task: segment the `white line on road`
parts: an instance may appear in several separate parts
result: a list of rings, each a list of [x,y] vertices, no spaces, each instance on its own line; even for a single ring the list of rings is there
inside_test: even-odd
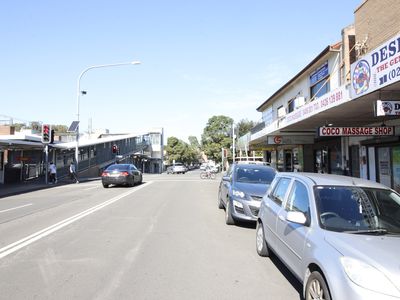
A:
[[[84,189],[84,191],[95,189],[100,187],[99,186],[95,186],[93,187],[92,187]]]
[[[41,230],[26,237],[18,241],[11,244],[0,249],[0,259],[30,244],[43,238],[52,233],[57,231],[62,228],[83,218],[129,195],[151,184],[153,181],[148,181],[150,182],[145,183],[138,187],[106,201],[73,216]]]
[[[34,204],[30,203],[25,205],[20,206],[7,209],[3,210],[0,211],[0,213],[6,212],[21,208],[33,205]]]

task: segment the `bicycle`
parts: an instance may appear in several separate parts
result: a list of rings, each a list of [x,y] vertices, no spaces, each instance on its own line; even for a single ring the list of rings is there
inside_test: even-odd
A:
[[[204,171],[200,173],[200,178],[203,179],[215,179],[216,177],[215,173],[211,172]]]

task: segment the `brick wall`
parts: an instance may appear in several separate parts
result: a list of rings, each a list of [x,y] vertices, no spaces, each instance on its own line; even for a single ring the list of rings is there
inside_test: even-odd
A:
[[[355,14],[356,43],[357,42],[361,44],[368,35],[367,46],[367,52],[371,51],[395,35],[400,32],[400,19],[399,15],[400,9],[400,0],[366,0],[356,9]]]
[[[13,126],[4,125],[0,125],[0,135],[14,135],[15,129],[15,127]]]

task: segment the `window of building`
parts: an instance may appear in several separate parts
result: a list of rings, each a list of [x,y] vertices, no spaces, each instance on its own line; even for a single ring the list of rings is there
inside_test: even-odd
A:
[[[330,91],[329,76],[329,72],[328,63],[327,61],[324,63],[310,75],[310,93],[311,99],[320,97]]]
[[[288,103],[288,113],[292,112],[294,111],[296,107],[295,98],[293,98],[289,100]]]
[[[278,118],[281,118],[285,116],[286,115],[286,111],[284,106],[283,105],[279,107],[278,108],[277,112],[278,114]]]
[[[330,87],[329,80],[327,77],[323,79],[315,84],[316,85],[311,86],[310,90],[311,98],[317,98],[322,96],[330,91]]]

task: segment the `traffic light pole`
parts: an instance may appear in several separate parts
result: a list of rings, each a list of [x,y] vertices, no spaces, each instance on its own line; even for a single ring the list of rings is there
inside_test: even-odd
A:
[[[48,170],[49,172],[48,167],[48,144],[46,144],[45,147],[45,183],[48,184]]]

